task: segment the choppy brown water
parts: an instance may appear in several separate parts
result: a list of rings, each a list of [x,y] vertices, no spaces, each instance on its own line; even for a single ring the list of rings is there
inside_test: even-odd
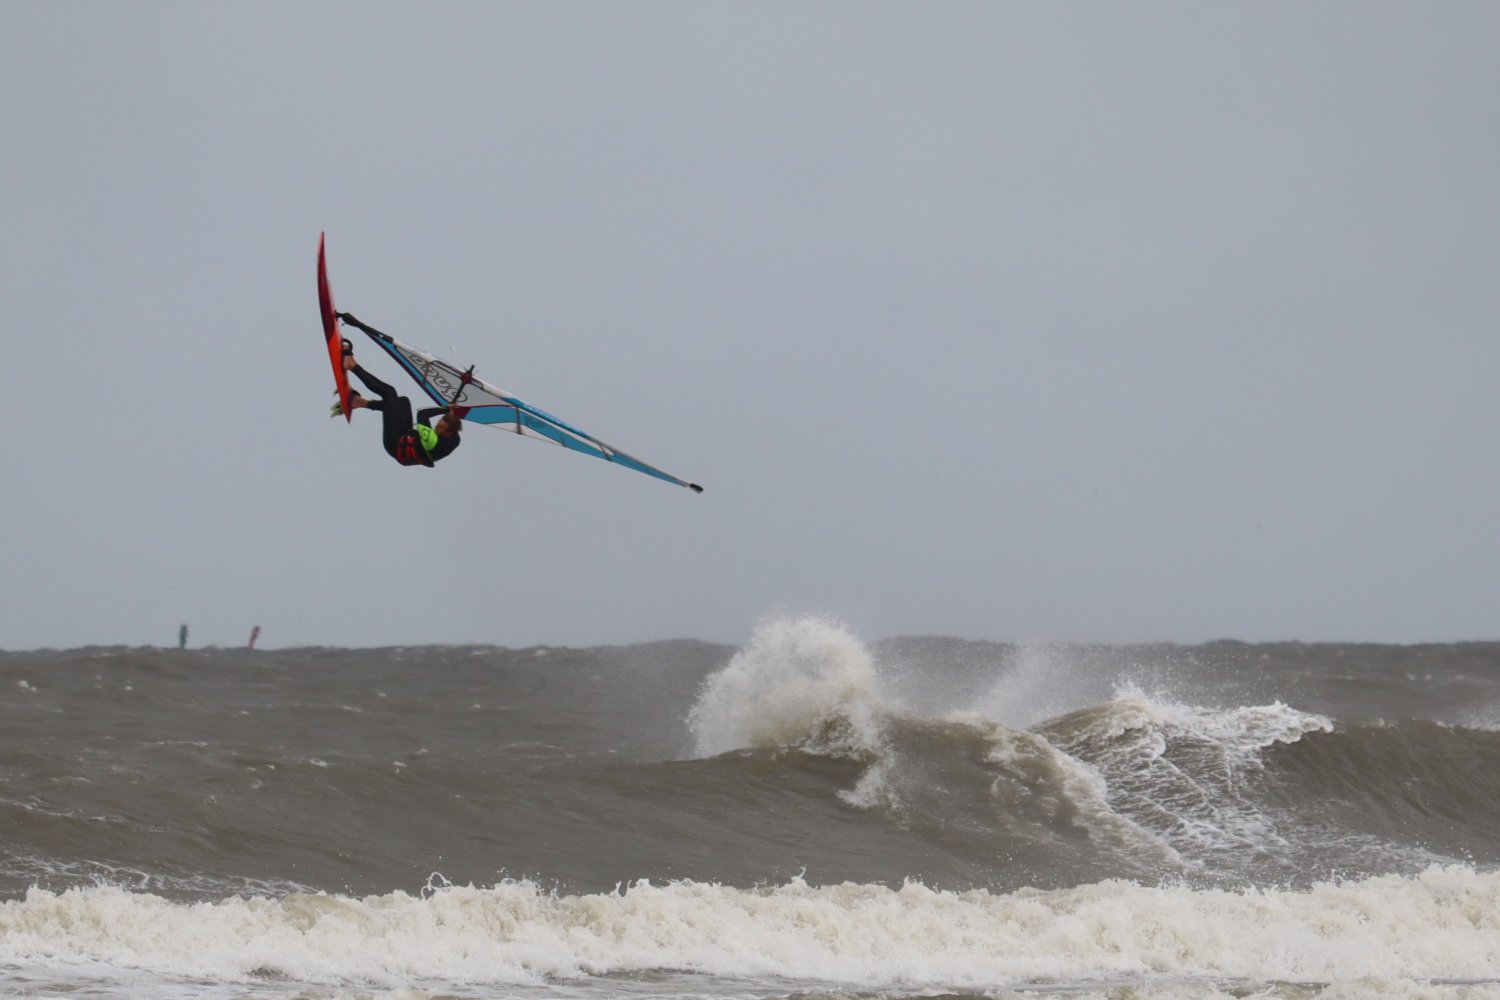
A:
[[[1023,647],[933,638],[862,644],[835,625],[804,620],[770,624],[743,650],[688,641],[583,650],[478,648],[229,650],[94,649],[0,654],[0,979],[19,989],[95,989],[105,995],[279,995],[397,988],[456,995],[595,993],[766,995],[835,990],[885,995],[935,989],[1141,996],[1318,995],[1351,978],[1489,996],[1500,973],[1500,643],[1412,647],[1221,643],[1195,647]],[[1276,964],[1266,946],[1270,906],[1287,927],[1337,927],[1350,906],[1349,935]],[[1395,907],[1448,907],[1437,931],[1428,912],[1420,945]],[[1111,947],[1109,924],[1155,935]],[[918,943],[935,928],[968,929],[954,941]],[[213,937],[190,949],[181,943],[206,926]],[[1192,939],[1219,920],[1218,937]]]

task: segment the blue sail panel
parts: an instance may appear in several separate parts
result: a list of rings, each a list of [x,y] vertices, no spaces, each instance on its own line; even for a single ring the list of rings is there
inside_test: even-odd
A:
[[[365,328],[363,332],[394,358],[432,400],[442,406],[457,405],[462,409],[462,420],[492,426],[535,439],[551,442],[569,450],[592,456],[701,493],[702,487],[639,460],[507,392],[471,376],[458,366],[406,345],[385,334]]]

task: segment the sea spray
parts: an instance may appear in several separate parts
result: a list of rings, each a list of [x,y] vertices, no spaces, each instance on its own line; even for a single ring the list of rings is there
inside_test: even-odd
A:
[[[980,715],[1011,726],[1026,727],[1095,703],[1109,691],[1114,671],[1100,669],[1100,665],[1079,654],[1080,647],[1063,643],[1033,642],[1017,647],[1011,660],[974,704],[973,711]]]
[[[710,756],[736,749],[800,746],[819,752],[863,755],[877,751],[881,742],[878,717],[886,703],[869,650],[843,627],[820,617],[767,620],[757,628],[749,645],[735,655],[721,671],[707,678],[688,719],[700,756]]]

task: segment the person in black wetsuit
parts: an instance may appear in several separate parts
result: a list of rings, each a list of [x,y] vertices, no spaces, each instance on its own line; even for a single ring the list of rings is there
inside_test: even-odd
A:
[[[355,392],[351,394],[351,409],[370,409],[381,413],[383,421],[382,442],[386,451],[401,465],[421,465],[430,467],[453,452],[461,443],[460,433],[461,421],[457,406],[427,408],[417,412],[414,419],[410,400],[398,394],[395,389],[364,370],[355,360],[350,342],[345,339],[343,363],[345,370],[357,376],[379,399],[369,400]],[[442,415],[435,427],[430,424],[431,418]],[[347,323],[354,317],[342,314]]]

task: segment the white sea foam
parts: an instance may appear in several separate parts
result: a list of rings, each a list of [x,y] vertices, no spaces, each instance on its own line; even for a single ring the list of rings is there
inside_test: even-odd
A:
[[[845,804],[864,810],[882,807],[900,811],[904,806],[902,798],[892,781],[891,773],[893,764],[889,756],[878,760],[867,769],[853,789],[839,791],[838,796]]]
[[[803,745],[830,752],[870,753],[881,745],[878,716],[886,701],[869,651],[842,626],[822,618],[803,617],[766,621],[757,628],[750,644],[705,682],[688,720],[701,757],[737,749]]]
[[[1084,716],[1083,722],[1055,734],[1062,750],[1089,759],[1108,783],[1111,806],[1158,834],[1187,858],[1213,858],[1216,868],[1227,858],[1268,858],[1289,849],[1285,836],[1247,794],[1247,777],[1262,772],[1261,751],[1276,743],[1294,743],[1309,733],[1332,731],[1329,719],[1278,703],[1222,709],[1177,704],[1127,685],[1116,691],[1116,699],[1104,709]]]
[[[991,723],[987,726],[991,749],[986,759],[1001,767],[1009,776],[1026,775],[1035,776],[1038,803],[1049,811],[1054,818],[1076,815],[1075,823],[1089,830],[1096,843],[1169,864],[1181,864],[1182,858],[1167,842],[1117,811],[1110,803],[1107,781],[1095,767],[1063,752],[1039,735]],[[991,789],[995,795],[1003,785],[998,777]]]
[[[1132,683],[1117,688],[1115,695],[1118,701],[1138,708],[1152,724],[1172,726],[1217,743],[1244,760],[1252,760],[1255,752],[1276,743],[1293,743],[1312,732],[1332,732],[1332,721],[1321,715],[1301,711],[1279,702],[1256,706],[1244,706],[1226,709],[1191,706],[1146,693]]]
[[[609,894],[557,896],[520,881],[487,888],[444,888],[422,897],[401,893],[358,899],[313,894],[186,904],[112,887],[31,893],[0,905],[0,964],[7,976],[37,978],[87,966],[223,982],[277,979],[320,985],[429,988],[434,984],[536,984],[594,976],[683,971],[718,977],[765,977],[875,989],[1004,989],[1027,983],[1231,979],[1251,982],[1350,983],[1364,979],[1493,981],[1500,969],[1500,873],[1434,867],[1415,877],[1387,876],[1296,891],[1221,891],[1107,882],[1056,891],[943,893],[913,882],[899,889],[854,883],[814,888],[797,879],[783,886],[748,890],[701,883],[639,884]]]

